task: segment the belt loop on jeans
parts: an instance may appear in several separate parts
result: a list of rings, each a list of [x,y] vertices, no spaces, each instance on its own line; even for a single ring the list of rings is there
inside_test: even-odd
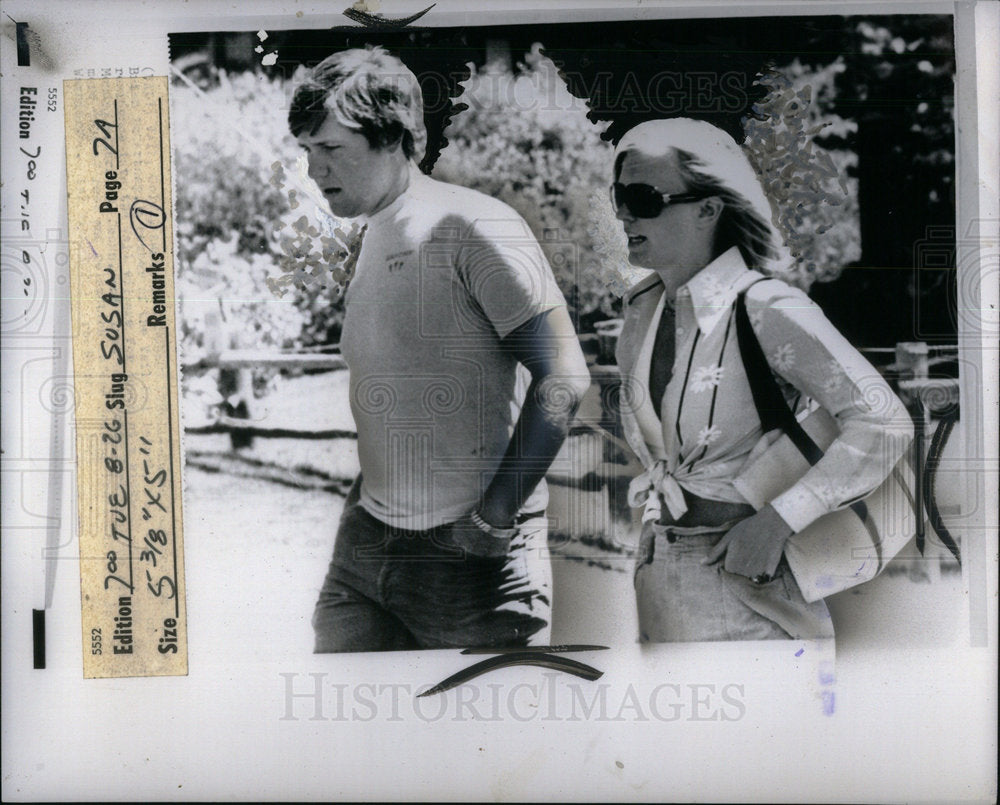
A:
[[[711,534],[724,534],[744,518],[738,518],[718,525],[708,526],[687,526],[683,527],[669,524],[652,523],[654,536],[663,536],[670,545],[685,537],[701,536]]]
[[[672,526],[653,522],[651,526],[654,536],[664,536],[668,543],[673,544],[679,539],[679,535],[674,531]]]

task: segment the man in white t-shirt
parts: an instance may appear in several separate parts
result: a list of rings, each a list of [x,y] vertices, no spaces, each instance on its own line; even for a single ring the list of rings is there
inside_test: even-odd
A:
[[[295,92],[289,116],[290,129],[308,155],[310,173],[336,216],[361,219],[366,225],[360,256],[347,292],[341,349],[350,370],[350,398],[357,429],[361,474],[345,504],[330,565],[313,618],[317,652],[468,646],[513,646],[548,642],[551,582],[546,549],[545,476],[590,379],[565,303],[541,250],[522,218],[504,203],[468,189],[431,180],[415,166],[426,145],[421,91],[415,77],[401,62],[378,47],[337,53],[317,66]]]

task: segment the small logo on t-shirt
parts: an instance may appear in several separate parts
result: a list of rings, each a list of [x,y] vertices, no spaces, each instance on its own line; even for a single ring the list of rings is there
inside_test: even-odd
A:
[[[408,250],[388,255],[385,258],[387,270],[391,273],[398,271],[402,268],[405,262],[405,257],[409,255],[413,254],[413,249]]]

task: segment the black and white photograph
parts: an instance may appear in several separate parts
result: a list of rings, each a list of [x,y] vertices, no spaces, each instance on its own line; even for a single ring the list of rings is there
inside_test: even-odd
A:
[[[3,800],[996,802],[998,298],[1000,275],[1000,14],[986,1],[779,2],[362,0],[336,5],[306,0],[170,0],[157,4],[5,0],[2,49],[3,267],[2,595]]]
[[[289,591],[270,612],[268,645],[319,652],[789,639],[946,641],[956,638],[962,601],[961,549],[948,525],[961,522],[960,477],[936,470],[961,455],[957,291],[948,255],[955,239],[954,26],[947,14],[691,20],[455,28],[190,33],[170,36],[188,513],[224,555],[249,538],[256,546],[244,569],[262,587]],[[250,498],[245,525],[232,529],[233,502]]]

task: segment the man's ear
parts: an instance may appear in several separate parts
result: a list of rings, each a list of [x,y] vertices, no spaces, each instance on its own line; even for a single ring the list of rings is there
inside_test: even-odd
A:
[[[717,196],[710,196],[700,200],[697,220],[699,224],[705,227],[714,226],[718,221],[725,206],[722,200]]]
[[[402,150],[405,132],[402,125],[396,123],[387,134],[385,144],[382,146],[383,150],[391,151]]]

